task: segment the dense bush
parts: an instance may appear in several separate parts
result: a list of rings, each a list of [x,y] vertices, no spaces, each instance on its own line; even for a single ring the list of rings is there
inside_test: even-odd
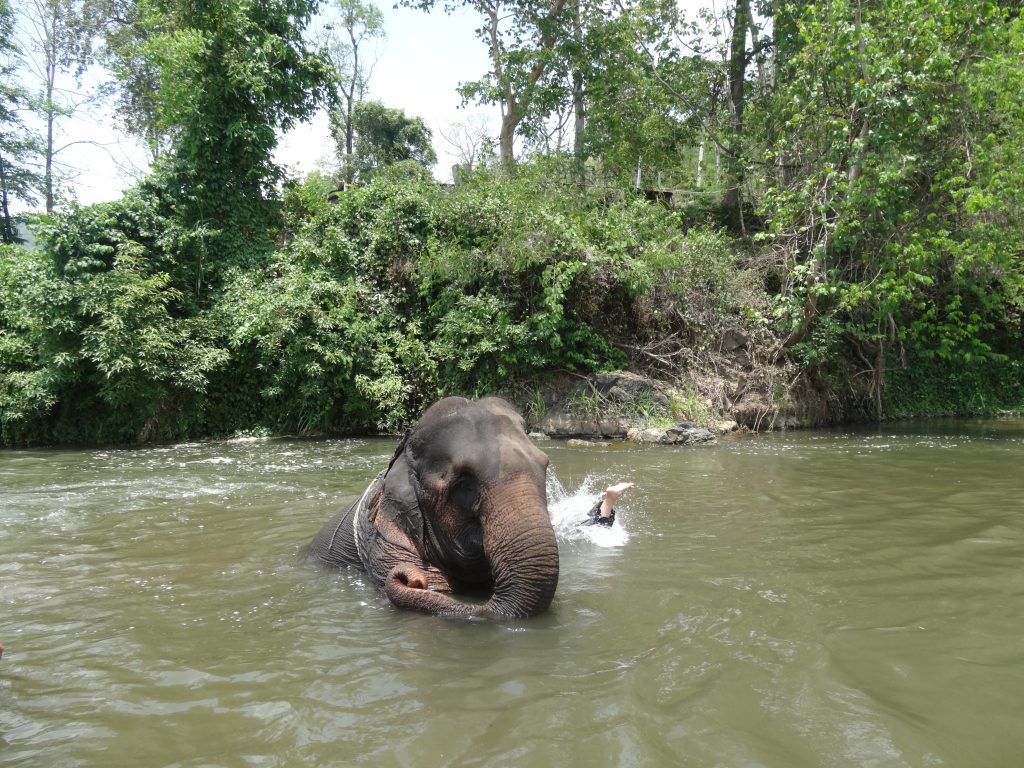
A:
[[[885,414],[891,418],[904,418],[946,416],[968,416],[993,413],[1002,409],[1019,410],[1024,406],[1024,361],[1019,358],[993,361],[952,361],[914,355],[904,361],[894,361],[886,380],[885,393]]]
[[[632,342],[676,325],[699,294],[715,297],[700,307],[727,311],[732,259],[720,236],[704,231],[683,235],[677,215],[628,196],[612,203],[555,185],[544,168],[525,169],[516,178],[484,173],[451,190],[439,186],[419,170],[397,167],[341,195],[335,205],[324,204],[320,180],[286,191],[281,243],[274,251],[210,264],[204,242],[210,233],[182,227],[161,202],[159,185],[152,180],[118,202],[71,210],[41,226],[45,251],[5,250],[0,279],[0,421],[3,443],[137,441],[254,430],[321,432],[400,428],[441,393],[481,394],[551,370],[587,371],[626,366]],[[683,312],[652,305],[645,297],[668,284]]]
[[[309,215],[263,273],[236,270],[219,305],[220,326],[229,327],[232,354],[255,361],[270,427],[301,431],[396,427],[409,421],[426,403],[443,393],[481,394],[551,369],[584,371],[625,365],[627,358],[613,342],[616,330],[630,326],[634,302],[646,292],[679,230],[675,216],[632,199],[615,205],[565,194],[540,170],[513,178],[482,173],[454,189],[441,188],[423,174],[396,167],[367,185],[348,189],[333,206],[310,206],[299,189],[291,197]]]
[[[159,246],[170,234],[159,219],[144,221],[134,198],[64,214],[39,229],[47,244],[45,252],[6,248],[0,267],[0,425],[4,442],[81,442],[165,439],[188,435],[197,397],[204,392],[209,374],[228,360],[205,316],[192,312],[194,304],[176,283],[182,283],[175,259],[185,250],[179,246],[168,252]]]
[[[253,240],[212,258],[206,244],[217,232],[181,224],[158,175],[114,203],[70,210],[37,225],[45,249],[36,252],[6,245],[0,253],[0,440],[3,444],[129,442],[258,431],[316,433],[398,430],[441,394],[505,391],[553,371],[582,373],[627,366],[675,374],[689,366],[710,365],[726,332],[740,330],[767,354],[778,354],[803,310],[798,274],[766,256],[771,252],[683,219],[683,215],[627,193],[598,195],[558,181],[562,169],[541,162],[506,173],[478,173],[452,189],[439,186],[417,166],[396,166],[326,202],[326,184],[318,177],[286,189],[275,248]],[[959,349],[986,348],[989,354],[953,359],[935,354],[935,339],[904,334],[885,348],[889,361],[849,330],[859,316],[837,299],[786,352],[789,362],[815,372],[836,393],[858,390],[841,379],[863,362],[878,380],[849,412],[887,414],[977,411],[1019,401],[1021,358],[1012,348],[1021,337],[1018,272],[1008,267],[1002,273],[964,274],[963,317],[954,317],[947,301],[942,327],[926,318],[933,305],[900,304],[909,328],[937,327],[950,340],[954,321],[964,336]],[[981,322],[971,321],[980,295],[974,288],[1001,280]],[[947,275],[943,290],[955,296]]]
[[[49,370],[46,364],[54,355],[49,348],[56,339],[57,333],[48,316],[47,304],[66,300],[56,292],[56,281],[48,263],[37,254],[15,246],[0,245],[0,439],[5,444],[49,439],[47,417],[57,401],[55,370]]]

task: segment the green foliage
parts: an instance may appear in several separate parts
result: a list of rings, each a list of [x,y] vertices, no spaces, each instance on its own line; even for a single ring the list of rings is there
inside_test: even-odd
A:
[[[161,69],[149,46],[150,37],[157,32],[157,16],[150,14],[151,4],[124,0],[95,0],[91,4],[103,43],[97,56],[113,77],[113,81],[103,86],[103,91],[113,97],[113,111],[121,126],[128,134],[142,140],[151,158],[155,160],[170,149],[173,127],[161,122],[159,98]]]
[[[312,2],[285,0],[230,2],[211,0],[186,3],[150,1],[144,5],[145,42],[140,53],[160,73],[155,108],[160,129],[171,135],[171,153],[160,160],[168,192],[174,195],[177,215],[187,227],[203,227],[218,234],[208,243],[214,262],[236,263],[240,253],[270,246],[266,236],[279,220],[275,189],[283,175],[271,158],[279,130],[286,130],[312,115],[325,100],[333,74],[325,55],[310,49],[302,37],[315,6]]]
[[[383,177],[378,182],[344,192],[335,206],[318,209],[262,274],[239,270],[232,276],[217,311],[223,323],[232,325],[230,344],[236,355],[254,361],[269,422],[275,428],[302,431],[325,431],[372,427],[394,429],[412,417],[411,409],[435,393],[434,367],[412,317],[407,316],[409,259],[420,251],[430,212],[429,186],[419,179],[409,182]]]
[[[1021,359],[991,362],[942,360],[935,357],[921,357],[911,356],[904,361],[892,360],[893,368],[888,374],[884,396],[884,412],[888,418],[982,415],[988,415],[1004,409],[1021,409],[1024,405],[1024,363]]]
[[[2,406],[6,442],[127,442],[187,436],[203,428],[203,407],[211,380],[229,360],[220,331],[201,309],[212,302],[206,236],[202,229],[182,227],[163,197],[161,176],[157,174],[116,202],[69,210],[40,220],[35,228],[46,251],[12,250],[5,260],[5,289],[10,302],[6,323],[8,337],[30,345],[33,355],[6,356],[0,363],[0,378],[8,395]]]
[[[300,239],[283,262],[262,276],[239,272],[229,285],[218,312],[224,314],[224,322],[232,322],[231,348],[257,364],[254,373],[262,383],[261,395],[272,427],[303,432],[374,427],[393,430],[411,418],[408,407],[416,402],[411,383],[431,369],[413,328],[400,329],[390,297],[350,272],[340,272],[301,262],[303,244]]]
[[[634,183],[639,165],[643,184],[652,188],[660,178],[659,186],[693,188],[695,184],[696,145],[700,142],[697,115],[712,121],[720,107],[714,98],[715,88],[708,85],[715,78],[715,67],[693,55],[680,56],[680,47],[669,41],[688,39],[687,51],[694,50],[688,40],[695,32],[674,5],[658,1],[636,0],[625,4],[628,10],[622,14],[588,13],[575,66],[582,68],[587,93],[585,143],[587,155],[596,158],[603,175],[622,187]]]
[[[293,236],[296,230],[303,226],[305,221],[329,210],[331,193],[335,191],[335,180],[319,172],[313,172],[301,183],[289,179],[283,186],[282,201],[282,228],[286,237]]]
[[[879,346],[901,342],[926,357],[965,362],[999,358],[1022,341],[1020,321],[1022,228],[1020,138],[1022,102],[1021,24],[994,3],[943,3],[930,0],[899,0],[867,6],[836,0],[810,9],[799,18],[800,47],[789,62],[792,75],[775,102],[779,136],[769,156],[797,170],[768,190],[763,206],[772,221],[774,241],[787,260],[787,310],[794,332],[803,321],[802,306],[814,295],[819,316],[832,316],[858,343]]]
[[[143,244],[123,241],[109,267],[59,273],[49,255],[15,248],[4,252],[0,283],[5,308],[0,323],[0,424],[5,442],[120,442],[187,436],[195,399],[205,391],[209,374],[226,361],[225,351],[216,345],[202,319],[179,316],[182,294],[172,287],[168,273],[151,271],[145,264]]]
[[[169,288],[175,291],[183,313],[209,302],[211,283],[216,283],[224,267],[210,259],[210,242],[216,240],[220,230],[185,225],[176,214],[176,200],[167,190],[170,185],[165,174],[156,173],[128,192],[120,200],[86,207],[70,206],[67,210],[41,220],[36,229],[60,275],[75,280],[106,271],[134,252],[149,274],[165,273]]]
[[[674,240],[665,255],[665,260],[656,265],[672,278],[669,283],[685,306],[713,312],[721,312],[742,297],[744,292],[749,286],[750,275],[744,270],[734,251],[735,246],[724,233],[704,228],[694,228]]]
[[[15,33],[15,16],[8,0],[0,0],[0,243],[14,243],[16,234],[9,206],[11,200],[19,200],[24,203],[35,203],[42,184],[42,176],[38,168],[43,149],[41,139],[25,124],[24,113],[37,111],[27,89],[18,83],[21,51]]]
[[[432,144],[432,132],[421,118],[406,116],[403,110],[388,107],[377,101],[364,101],[354,105],[351,118],[355,136],[354,155],[351,160],[356,178],[364,181],[370,179],[383,168],[407,161],[413,161],[428,169],[437,159]]]
[[[150,439],[175,436],[195,396],[204,392],[210,372],[226,362],[227,353],[210,339],[202,321],[172,315],[182,295],[171,287],[168,273],[150,273],[145,265],[142,247],[120,249],[116,264],[110,269],[75,284],[77,365],[89,396],[98,398],[107,412],[105,430],[116,429],[112,434],[117,440]]]
[[[642,285],[640,260],[615,238],[630,230],[619,207],[572,215],[563,195],[539,187],[539,179],[483,175],[462,187],[447,192],[425,178],[392,172],[340,194],[337,204],[315,212],[265,273],[237,272],[220,307],[226,322],[236,322],[231,348],[255,361],[278,428],[326,431],[372,425],[395,429],[441,392],[483,393],[554,366],[582,370],[623,364],[624,359],[587,320],[593,316],[590,298],[601,290],[600,281],[623,280],[626,294]],[[652,209],[634,208],[634,217],[641,221]],[[602,226],[599,220],[605,213],[613,219]]]
[[[830,403],[871,402],[874,415],[976,411],[1020,403],[1024,317],[1024,23],[1007,3],[898,0],[772,5],[773,38],[756,25],[713,29],[710,48],[700,40],[703,21],[687,21],[672,2],[633,0],[611,15],[600,5],[514,3],[504,27],[486,16],[480,34],[496,33],[491,72],[463,92],[502,105],[501,155],[511,160],[513,135],[560,150],[496,172],[471,171],[451,190],[433,183],[430,134],[422,122],[372,102],[356,110],[360,183],[334,195],[328,177],[286,182],[270,158],[278,131],[310,115],[336,83],[326,60],[301,40],[313,3],[150,0],[127,9],[131,27],[112,54],[124,78],[126,105],[141,125],[157,126],[162,155],[153,174],[117,202],[62,212],[39,220],[44,252],[0,249],[0,442],[126,441],[259,431],[328,432],[401,428],[438,394],[509,390],[549,371],[589,372],[628,366],[677,376],[692,365],[783,365],[831,388]],[[680,208],[651,204],[631,187],[638,159],[645,177],[693,187]],[[714,225],[723,190],[745,231],[767,229],[749,238],[733,239]],[[696,158],[702,148],[722,163],[723,179],[697,185]],[[699,413],[703,398],[691,391],[678,396],[675,413]],[[559,154],[574,114],[574,158]],[[777,371],[753,371],[747,381],[782,381]],[[736,0],[732,18],[746,18],[749,1]],[[0,170],[14,145],[0,138]],[[746,353],[723,359],[738,337]],[[0,93],[0,109],[20,99]]]
[[[616,204],[565,193],[542,168],[513,178],[500,174],[479,176],[449,191],[419,173],[405,174],[399,166],[339,195],[336,205],[322,203],[323,178],[285,192],[287,241],[258,268],[224,267],[216,280],[197,291],[204,237],[164,213],[160,195],[145,185],[115,203],[68,211],[42,227],[47,251],[5,260],[4,291],[15,299],[4,306],[2,358],[4,441],[129,441],[266,429],[307,433],[400,428],[441,393],[495,391],[554,368],[583,372],[625,366],[627,359],[616,344],[644,293],[678,254],[667,245],[678,223],[672,214],[629,197]]]
[[[7,444],[27,442],[40,433],[41,441],[46,441],[46,418],[58,400],[57,385],[61,377],[59,362],[51,347],[55,323],[48,311],[47,302],[64,299],[57,291],[58,284],[50,264],[38,254],[16,246],[0,245],[0,442]]]
[[[610,342],[616,327],[627,324],[633,300],[647,287],[651,274],[648,262],[661,247],[652,233],[669,234],[673,227],[672,216],[630,199],[610,207],[581,197],[553,183],[543,167],[525,168],[513,180],[501,175],[480,174],[445,198],[431,236],[431,248],[418,265],[425,288],[436,297],[430,311],[466,327],[465,356],[456,368],[470,372],[480,387],[493,386],[507,376],[526,371],[561,367],[581,371],[621,366],[626,358]],[[475,341],[485,330],[486,314],[491,314],[489,335]],[[498,358],[488,358],[484,351],[499,354]],[[450,335],[455,340],[453,353],[462,338]]]

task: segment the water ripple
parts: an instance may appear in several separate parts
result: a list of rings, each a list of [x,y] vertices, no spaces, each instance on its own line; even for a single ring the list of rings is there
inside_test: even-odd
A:
[[[553,467],[549,492],[561,556],[560,585],[550,612],[536,619],[501,624],[449,621],[395,611],[358,571],[328,572],[308,565],[303,547],[324,520],[357,494],[390,457],[394,441],[261,441],[192,444],[137,450],[11,452],[0,455],[0,634],[8,650],[0,664],[0,764],[105,766],[482,765],[754,765],[780,768],[1016,765],[1024,747],[1019,731],[1024,685],[1024,520],[1019,511],[1019,467],[1024,454],[1024,429],[1003,423],[961,423],[736,438],[703,450],[616,445],[592,450],[545,442]],[[611,530],[580,529],[577,523],[606,484],[634,480]]]

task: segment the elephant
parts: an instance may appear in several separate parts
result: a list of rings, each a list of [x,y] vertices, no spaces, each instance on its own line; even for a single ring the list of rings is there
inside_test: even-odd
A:
[[[329,520],[314,538],[309,550],[312,557],[327,567],[361,566],[396,607],[448,617],[503,619],[530,617],[545,612],[552,601],[559,577],[559,553],[547,506],[546,477],[548,457],[528,439],[521,415],[505,400],[492,396],[473,401],[460,397],[446,397],[432,404],[400,442],[387,468],[378,475],[358,500]],[[466,591],[488,594],[486,602],[464,601],[453,594]]]

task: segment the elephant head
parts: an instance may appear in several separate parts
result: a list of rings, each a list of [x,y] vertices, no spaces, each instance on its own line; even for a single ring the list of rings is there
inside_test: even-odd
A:
[[[395,606],[450,616],[504,618],[536,615],[547,609],[555,593],[559,570],[558,548],[548,512],[545,482],[548,459],[526,436],[522,417],[503,399],[488,397],[475,402],[451,396],[431,405],[402,445],[385,474],[377,504],[370,506],[364,531],[379,538],[363,561]],[[488,590],[487,603],[464,602],[448,593],[465,588]],[[406,537],[412,551],[403,552]]]

